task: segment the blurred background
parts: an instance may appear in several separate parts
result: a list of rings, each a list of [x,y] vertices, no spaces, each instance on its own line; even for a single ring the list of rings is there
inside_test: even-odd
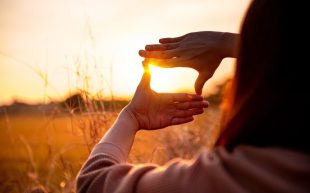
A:
[[[0,0],[0,162],[0,192],[30,192],[39,187],[48,192],[74,192],[74,178],[93,146],[110,126],[121,108],[127,104],[133,94],[142,74],[141,59],[138,54],[138,49],[143,49],[145,45],[157,43],[159,38],[180,36],[193,31],[221,31],[238,32],[245,12],[251,0],[173,0],[169,1],[115,0]],[[158,131],[146,132],[139,132],[129,159],[133,163],[149,162],[162,164],[175,157],[190,159],[203,147],[211,147],[218,134],[218,126],[221,113],[220,104],[225,85],[234,73],[234,60],[225,58],[213,77],[205,85],[203,94],[211,103],[210,108],[203,114],[197,117],[194,122]],[[183,68],[163,69],[152,66],[152,88],[158,92],[194,92],[194,83],[198,74],[195,70]]]

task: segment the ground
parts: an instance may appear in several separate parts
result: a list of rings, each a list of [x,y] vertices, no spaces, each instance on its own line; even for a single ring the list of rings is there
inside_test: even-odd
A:
[[[21,113],[17,115],[5,114],[0,117],[0,184],[0,192],[24,192],[38,186],[43,187],[49,192],[74,192],[74,180],[77,173],[86,159],[91,149],[98,141],[104,133],[111,125],[115,119],[118,113],[117,112],[91,113],[74,114],[64,113],[58,113],[46,115],[42,114]],[[218,127],[220,115],[220,111],[217,106],[211,106],[201,115],[197,116],[193,122],[179,126],[173,126],[162,130],[154,131],[139,131],[137,135],[128,161],[132,163],[142,163],[149,162],[161,165],[176,157],[181,157],[187,159],[191,159],[200,149],[212,146],[218,134]]]

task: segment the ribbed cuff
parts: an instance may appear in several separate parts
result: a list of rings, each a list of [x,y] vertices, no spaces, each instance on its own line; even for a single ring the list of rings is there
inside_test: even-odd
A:
[[[90,158],[96,155],[100,154],[104,154],[110,156],[119,163],[123,163],[126,162],[126,158],[125,154],[119,147],[112,143],[104,142],[100,142],[102,143],[97,144],[93,149],[90,155]]]

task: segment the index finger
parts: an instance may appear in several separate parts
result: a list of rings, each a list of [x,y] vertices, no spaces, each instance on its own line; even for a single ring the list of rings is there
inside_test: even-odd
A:
[[[203,99],[204,98],[200,95],[193,94],[181,93],[175,93],[170,96],[172,96],[172,100],[175,102],[179,102],[194,101],[202,101]]]
[[[163,38],[158,41],[163,44],[171,43],[175,43],[181,41],[185,38],[185,35],[182,36],[173,38]]]
[[[155,51],[168,50],[177,48],[180,45],[177,43],[168,43],[170,44],[166,43],[168,44],[154,44],[146,45],[145,48],[146,51]]]

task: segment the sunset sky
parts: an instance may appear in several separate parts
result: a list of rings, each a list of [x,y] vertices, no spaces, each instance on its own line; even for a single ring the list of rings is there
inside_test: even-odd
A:
[[[15,100],[33,103],[42,102],[48,102],[53,99],[59,100],[79,89],[85,89],[98,96],[110,97],[112,92],[115,97],[128,98],[133,94],[142,74],[141,58],[138,54],[138,49],[143,49],[145,44],[152,43],[157,43],[159,38],[179,36],[194,31],[223,31],[238,32],[245,12],[250,0],[159,0],[153,1],[137,0],[0,0],[0,105],[8,104]],[[193,70],[181,68],[173,69],[161,69],[153,68],[152,88],[159,92],[178,92],[182,91],[195,92],[193,87],[197,72]],[[233,60],[224,60],[216,74],[206,85],[204,89],[204,95],[213,92],[216,85],[220,83],[233,73]]]

